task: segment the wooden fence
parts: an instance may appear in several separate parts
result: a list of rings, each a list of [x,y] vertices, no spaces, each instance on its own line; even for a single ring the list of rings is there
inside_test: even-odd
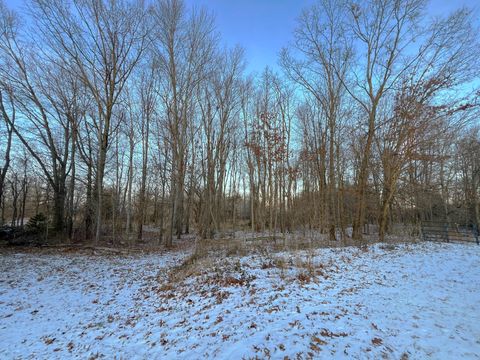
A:
[[[479,244],[479,233],[477,227],[471,227],[459,226],[458,224],[454,224],[443,222],[426,221],[421,223],[421,229],[422,237],[424,241],[428,241],[463,242],[474,242]]]

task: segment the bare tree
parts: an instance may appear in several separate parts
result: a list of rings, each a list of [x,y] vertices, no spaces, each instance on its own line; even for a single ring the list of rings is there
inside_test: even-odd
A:
[[[148,66],[146,71],[141,74],[139,94],[141,110],[140,111],[140,132],[142,139],[142,167],[141,181],[139,193],[138,208],[137,240],[142,240],[143,224],[145,220],[146,192],[146,187],[148,172],[149,152],[149,148],[152,118],[155,114],[155,110],[157,105],[157,99],[158,97],[156,91],[157,84],[156,75],[153,66]]]
[[[148,23],[146,19],[146,10],[141,2],[131,1],[104,1],[100,0],[74,1],[72,5],[59,1],[35,0],[34,11],[41,30],[54,53],[71,65],[70,71],[77,73],[96,103],[97,112],[93,118],[98,138],[98,153],[96,167],[96,227],[95,242],[99,241],[101,236],[102,220],[103,185],[107,155],[115,107],[128,79],[143,53],[147,43]]]
[[[202,179],[203,177],[204,188],[201,205],[200,226],[200,233],[203,238],[212,238],[215,230],[219,228],[221,202],[223,201],[223,190],[226,180],[227,164],[237,126],[234,122],[239,108],[237,93],[239,78],[243,69],[242,50],[238,48],[219,56],[217,63],[218,67],[214,71],[210,82],[199,89],[199,103],[201,123],[200,127],[201,131]]]
[[[9,117],[4,117],[12,128],[15,134],[41,168],[45,177],[52,187],[54,196],[54,226],[57,231],[64,231],[64,212],[66,189],[66,178],[68,174],[69,150],[69,144],[71,140],[71,123],[68,117],[68,107],[55,96],[56,90],[51,84],[60,79],[62,72],[55,64],[35,55],[27,41],[20,38],[16,21],[11,20],[9,28],[5,31],[0,39],[0,50],[8,61],[9,66],[4,68],[0,72],[2,83],[9,87],[11,96],[14,96],[17,103],[27,121],[22,127],[18,121],[14,124]],[[34,65],[37,61],[43,63],[43,67],[39,68]]]
[[[190,133],[189,129],[194,103],[193,99],[200,83],[205,80],[208,73],[206,70],[213,59],[213,18],[204,10],[188,12],[182,0],[159,0],[156,4],[154,12],[154,19],[156,26],[154,43],[157,63],[161,81],[160,95],[163,106],[167,115],[166,124],[170,134],[170,145],[173,151],[172,156],[171,183],[171,224],[170,235],[166,242],[166,246],[171,246],[174,232],[179,238],[183,230],[185,180],[186,170],[186,155],[189,142],[188,138]]]
[[[8,104],[4,99],[3,91],[0,87],[0,112],[2,119],[2,124],[4,127],[5,133],[0,133],[0,136],[5,136],[6,140],[5,147],[2,151],[4,155],[4,161],[0,170],[0,204],[3,204],[3,199],[4,187],[6,176],[10,166],[11,157],[11,153],[13,133],[13,129],[15,125],[15,106],[13,101],[13,97],[10,93],[9,98],[10,100]],[[8,108],[12,109],[8,112]],[[3,220],[3,217],[0,221]]]
[[[326,121],[326,134],[328,138],[328,166],[328,194],[326,195],[328,207],[328,228],[330,239],[336,239],[336,228],[338,224],[336,217],[336,205],[338,201],[336,193],[335,160],[336,149],[335,149],[337,125],[341,112],[342,98],[346,73],[349,69],[351,53],[350,45],[344,39],[345,25],[345,5],[342,1],[324,0],[302,13],[295,36],[294,50],[298,51],[301,58],[296,61],[287,49],[283,51],[281,59],[284,70],[290,78],[304,89],[306,96],[310,95],[321,105]]]

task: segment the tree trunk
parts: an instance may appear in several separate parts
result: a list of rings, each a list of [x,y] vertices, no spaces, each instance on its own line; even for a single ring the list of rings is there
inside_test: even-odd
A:
[[[368,179],[370,156],[375,130],[376,110],[376,105],[374,105],[371,110],[369,116],[369,125],[366,144],[363,150],[364,151],[361,162],[357,184],[357,201],[356,214],[354,219],[352,237],[358,240],[362,239],[362,230],[365,220],[366,195],[366,191]]]

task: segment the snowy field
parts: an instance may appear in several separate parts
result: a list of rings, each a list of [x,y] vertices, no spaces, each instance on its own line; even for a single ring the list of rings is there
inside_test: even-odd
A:
[[[208,258],[172,271],[187,255],[179,252],[133,256],[99,256],[70,253],[0,253],[0,359],[64,359],[68,358],[167,359],[219,358],[224,359],[256,358],[295,359],[321,358],[452,359],[480,359],[480,245],[420,243],[394,246],[378,245],[365,248],[324,249],[284,253],[261,253],[242,257]]]

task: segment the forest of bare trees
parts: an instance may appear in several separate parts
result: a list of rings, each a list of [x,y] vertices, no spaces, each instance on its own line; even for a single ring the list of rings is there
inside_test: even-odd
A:
[[[188,233],[208,240],[238,231],[283,234],[307,229],[317,231],[332,240],[360,239],[371,231],[382,240],[402,227],[414,233],[420,221],[437,220],[474,228],[480,224],[480,42],[474,13],[465,7],[443,17],[429,18],[425,0],[368,0],[364,1],[320,0],[300,14],[291,42],[279,53],[278,62],[254,75],[246,71],[248,61],[241,46],[227,46],[216,29],[214,16],[205,8],[190,8],[181,0],[69,0],[28,0],[18,13],[0,2],[0,224],[20,228],[31,226],[34,218],[45,223],[42,229],[51,241],[106,243],[116,246],[143,243],[171,246],[174,240]]]

